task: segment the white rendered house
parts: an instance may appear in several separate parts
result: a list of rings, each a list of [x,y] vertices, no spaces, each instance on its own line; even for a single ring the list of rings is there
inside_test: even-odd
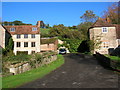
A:
[[[12,26],[4,26],[6,30],[10,33],[14,42],[14,51],[13,51],[16,56],[18,51],[19,52],[23,51],[29,53],[27,54],[31,54],[33,52],[35,53],[40,52],[40,21],[38,21],[37,25],[26,25]]]

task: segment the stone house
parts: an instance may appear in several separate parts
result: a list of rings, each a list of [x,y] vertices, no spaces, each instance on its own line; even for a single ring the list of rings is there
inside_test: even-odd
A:
[[[111,25],[107,19],[105,20],[104,20],[100,18],[92,25],[93,26],[89,28],[89,34],[90,40],[94,40],[95,43],[94,48],[94,53],[97,52],[101,53],[102,54],[109,54],[109,50],[112,49],[114,49],[120,45],[120,25],[112,24]]]
[[[40,25],[41,21],[38,21],[36,25],[26,25],[12,26],[4,26],[4,27],[11,35],[14,42],[14,49],[13,51],[15,55],[19,52],[27,52],[28,54],[40,52]]]
[[[4,50],[7,45],[9,41],[10,36],[11,37],[10,33],[6,30],[4,28],[0,23],[0,48],[4,48]]]

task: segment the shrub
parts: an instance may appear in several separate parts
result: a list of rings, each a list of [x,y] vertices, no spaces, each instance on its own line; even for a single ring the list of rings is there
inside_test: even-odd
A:
[[[80,44],[82,41],[78,39],[65,39],[65,41],[64,46],[69,49],[70,52],[77,52],[79,50],[77,50],[80,45]]]
[[[27,55],[28,53],[28,51],[17,51],[17,53],[18,55],[23,54]]]

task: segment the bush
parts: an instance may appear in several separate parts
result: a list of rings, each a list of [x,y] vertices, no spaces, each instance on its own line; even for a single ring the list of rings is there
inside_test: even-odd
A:
[[[82,41],[78,39],[64,39],[65,43],[64,44],[65,47],[69,49],[70,52],[77,52],[79,50],[77,50],[80,45],[80,44]]]
[[[17,55],[23,54],[28,55],[28,51],[17,51]]]
[[[31,55],[19,54],[21,55],[14,55],[10,56],[12,55],[6,56],[4,56],[3,59],[4,63],[6,61],[11,61],[11,62],[15,61],[19,62],[24,61],[28,61],[31,57]]]

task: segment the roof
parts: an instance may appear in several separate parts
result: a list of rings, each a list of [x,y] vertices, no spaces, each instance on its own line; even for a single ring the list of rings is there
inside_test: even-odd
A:
[[[92,26],[91,28],[96,27],[113,27],[113,24],[111,24],[105,20],[101,18],[99,18]]]
[[[57,39],[58,40],[57,38],[41,38],[41,44],[46,44],[55,43]]]
[[[40,30],[38,26],[36,25],[21,25],[17,26],[3,26],[9,33],[13,35],[16,34],[39,34],[40,32]],[[10,28],[15,28],[15,32],[10,32]],[[37,31],[32,31],[32,28],[35,27],[37,28]]]

